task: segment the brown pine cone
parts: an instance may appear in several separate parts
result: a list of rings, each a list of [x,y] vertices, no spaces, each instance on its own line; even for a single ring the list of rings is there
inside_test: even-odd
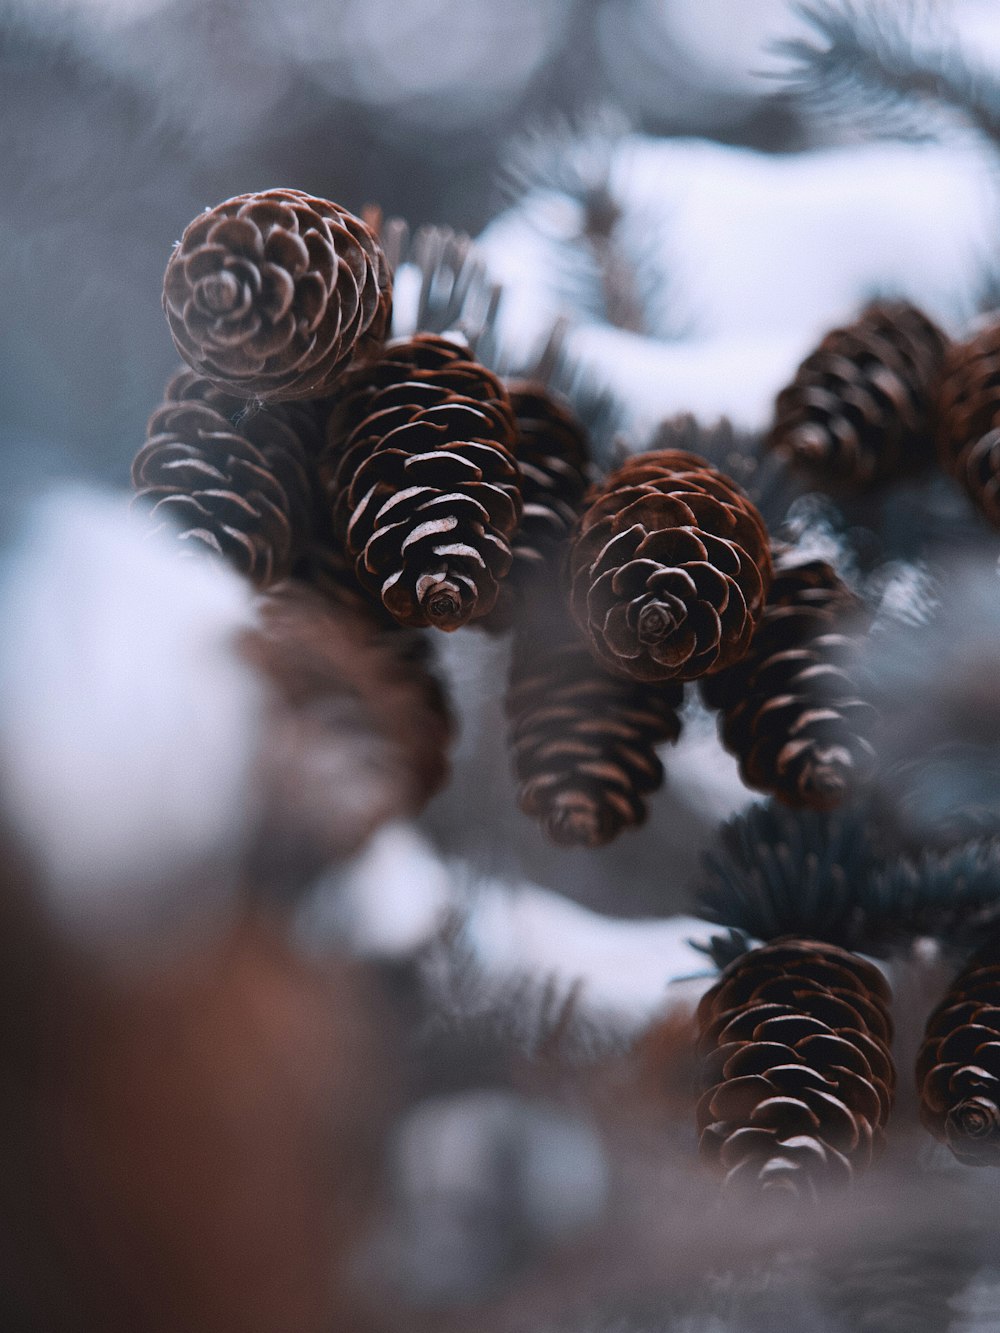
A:
[[[465,346],[434,335],[420,335],[388,345],[382,359],[349,375],[329,417],[322,469],[331,507],[334,535],[354,561],[359,582],[403,625],[455,630],[468,621],[486,616],[496,603],[501,582],[512,562],[510,543],[521,516],[520,475],[513,453],[517,433],[507,393],[495,376],[474,361]]]
[[[612,671],[639,680],[689,680],[728,667],[746,652],[772,576],[769,543],[763,519],[735,483],[696,455],[666,449],[632,457],[597,488],[579,522],[569,553],[572,610],[599,661]]]
[[[318,484],[306,447],[314,448],[319,425],[304,406],[249,407],[190,370],[177,371],[166,387],[164,401],[152,414],[147,429],[147,440],[132,464],[132,480],[139,499],[150,504],[154,522],[173,525],[181,541],[193,549],[204,547],[222,556],[262,588],[284,577],[301,551],[309,544],[313,530]]]
[[[793,382],[778,395],[774,422],[766,445],[816,480],[854,492],[919,471],[933,462],[933,397],[947,345],[946,335],[917,308],[905,302],[877,302],[867,307],[853,325],[831,331],[800,366]]]
[[[385,609],[380,600],[374,600],[358,581],[352,561],[328,532],[320,531],[296,564],[292,572],[296,580],[312,588],[334,607],[370,620],[380,628],[400,628],[397,622]]]
[[[381,248],[364,223],[339,205],[294,190],[276,189],[237,196],[201,214],[189,224],[172,254],[164,277],[163,304],[174,342],[183,359],[197,372],[224,385],[232,394],[272,401],[318,397],[327,392],[350,361],[378,353],[391,316],[391,276]]]
[[[965,490],[974,504],[994,527],[1000,527],[1000,323],[1000,318],[990,323],[968,342],[952,345],[946,359],[938,397],[938,452],[942,466]]]
[[[834,945],[789,938],[747,952],[726,967],[717,983],[703,996],[697,1012],[705,1091],[697,1111],[702,1156],[727,1170],[727,1183],[743,1183],[760,1188],[815,1192],[821,1185],[844,1181],[866,1168],[882,1142],[896,1080],[890,1054],[892,1026],[888,1011],[890,991],[882,975],[872,964]]]
[[[513,563],[496,606],[487,623],[487,629],[503,629],[510,626],[519,595],[539,578],[550,575],[565,538],[577,519],[588,483],[590,452],[587,434],[568,403],[542,383],[516,380],[508,385],[518,432],[516,454],[522,477],[523,518],[512,542]]]
[[[915,1069],[922,1124],[936,1137],[947,1144],[959,1162],[979,1166],[1000,1166],[1000,943],[995,939],[972,958],[929,1018]]]
[[[677,682],[646,683],[613,676],[597,664],[573,625],[555,608],[549,607],[550,615],[536,615],[516,632],[505,704],[508,721],[508,742],[518,783],[520,809],[540,823],[552,840],[560,845],[595,847],[608,843],[625,828],[641,826],[647,816],[647,797],[661,786],[664,774],[655,746],[677,740],[682,726],[676,712],[682,702],[683,686]]]
[[[844,622],[860,611],[860,604],[829,564],[819,560],[795,563],[795,556],[778,558],[767,602],[746,656],[736,665],[700,682],[705,703],[721,712],[720,735],[724,746],[739,759],[741,776],[749,787],[776,795],[788,805],[823,810],[833,809],[870,773],[874,755],[866,735],[875,711],[858,697],[847,671],[854,642],[843,630]]]
[[[517,456],[522,472],[523,519],[512,545],[514,561],[510,578],[516,580],[528,577],[531,569],[547,564],[555,547],[561,543],[575,522],[588,485],[589,445],[584,429],[567,402],[543,385],[516,381],[508,386],[518,432]]]
[[[256,861],[275,878],[315,874],[327,860],[353,852],[382,822],[416,814],[443,785],[448,772],[452,722],[444,692],[429,666],[426,642],[417,634],[397,628],[382,634],[368,620],[332,606],[310,589],[289,581],[268,592],[258,603],[257,627],[245,638],[244,654],[262,670],[280,702],[262,750],[261,788],[267,813],[256,851]]]

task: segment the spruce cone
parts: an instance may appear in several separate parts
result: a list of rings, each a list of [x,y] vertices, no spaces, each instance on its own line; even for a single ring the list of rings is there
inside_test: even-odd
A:
[[[198,372],[224,385],[233,394],[273,401],[317,397],[327,392],[351,360],[376,354],[384,339],[391,312],[391,277],[379,244],[362,221],[338,205],[294,190],[277,189],[237,196],[201,214],[189,224],[171,256],[164,279],[163,304],[175,345],[185,361]]]
[[[937,1138],[947,1144],[959,1162],[978,1166],[1000,1166],[1000,941],[995,937],[962,971],[928,1021],[915,1068],[922,1124]]]
[[[846,1180],[867,1167],[883,1140],[895,1079],[889,1049],[892,1033],[887,982],[873,965],[833,945],[790,938],[752,950],[730,964],[702,999],[698,1011],[705,1091],[697,1110],[703,1157],[727,1169],[726,1180],[768,1189],[814,1192],[823,1185]]]
[[[588,483],[589,447],[586,433],[568,403],[542,383],[515,381],[508,386],[518,430],[516,454],[522,477],[523,518],[512,544],[513,564],[486,626],[491,629],[505,629],[513,622],[515,602],[536,581],[550,575],[564,539],[576,521]]]
[[[249,407],[187,369],[176,372],[165,389],[165,401],[151,414],[146,443],[133,461],[132,480],[139,499],[151,502],[154,520],[179,526],[179,539],[194,548],[202,546],[220,555],[263,588],[284,577],[311,537],[318,484],[306,447],[314,449],[319,424],[305,407]]]
[[[932,400],[947,345],[946,336],[919,310],[905,302],[872,303],[851,326],[831,331],[800,367],[793,382],[779,394],[768,446],[821,482],[859,492],[890,479],[914,473],[933,462]]]
[[[952,346],[946,359],[938,400],[938,452],[943,467],[965,490],[975,505],[993,526],[1000,527],[1000,364],[1000,320],[995,320],[966,343]]]
[[[588,484],[589,445],[583,428],[568,404],[543,385],[526,382],[514,382],[509,387],[511,403],[518,429],[517,456],[522,472],[523,519],[512,546],[514,561],[510,579],[521,580],[530,577],[530,572],[549,562],[555,549],[563,540],[575,522]]]
[[[500,585],[512,562],[510,542],[521,516],[520,475],[514,456],[515,427],[507,393],[495,376],[474,361],[462,345],[433,335],[421,335],[389,345],[380,361],[357,370],[346,381],[329,418],[323,473],[332,509],[334,535],[353,559],[359,581],[401,624],[453,630],[488,613],[496,603]]]
[[[505,706],[509,722],[508,738],[519,788],[519,803],[523,812],[539,821],[553,841],[564,846],[598,847],[612,840],[624,828],[642,825],[647,815],[646,798],[663,783],[663,767],[654,750],[659,743],[677,741],[681,724],[676,711],[682,701],[683,687],[677,682],[651,684],[614,677],[597,664],[573,627],[560,621],[559,612],[523,625],[516,634]]]
[[[258,627],[248,635],[243,649],[270,681],[281,704],[262,750],[265,767],[261,782],[268,819],[259,836],[256,864],[268,868],[275,879],[313,875],[332,858],[352,853],[383,821],[415,815],[442,786],[447,776],[452,723],[443,690],[429,668],[426,643],[418,636],[397,628],[381,634],[365,619],[327,604],[315,592],[289,582],[270,591],[258,604]]]
[[[381,629],[400,628],[395,620],[385,609],[380,601],[375,601],[360,584],[355,573],[354,564],[328,532],[320,532],[295,566],[293,572],[296,580],[311,587],[336,608],[369,620]]]
[[[789,805],[824,810],[833,809],[872,770],[873,750],[865,735],[874,713],[870,705],[859,699],[845,669],[853,643],[842,631],[842,623],[859,609],[859,603],[830,565],[818,559],[795,564],[791,557],[778,562],[763,614],[746,656],[734,666],[700,683],[706,704],[721,711],[720,732],[724,746],[739,759],[742,779],[752,788],[774,794]]]
[[[640,680],[688,680],[731,666],[746,652],[770,582],[771,563],[766,529],[757,511],[734,482],[696,456],[678,451],[660,451],[632,457],[597,489],[579,523],[569,556],[572,609],[598,660],[614,672]]]

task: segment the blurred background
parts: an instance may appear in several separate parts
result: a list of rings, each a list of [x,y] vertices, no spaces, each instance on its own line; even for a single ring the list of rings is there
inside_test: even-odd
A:
[[[250,621],[249,592],[221,571],[174,580],[172,560],[138,545],[121,513],[132,459],[176,359],[159,303],[163,270],[173,244],[196,213],[236,193],[281,186],[472,234],[505,293],[499,325],[512,362],[529,359],[555,318],[567,319],[569,351],[614,406],[604,451],[643,447],[661,418],[689,408],[759,432],[776,391],[820,334],[877,292],[909,296],[954,333],[997,302],[995,148],[958,124],[881,143],[849,116],[817,116],[773,49],[804,25],[788,0],[0,0],[0,544],[5,640],[0,656],[0,962],[3,1221],[0,1231],[0,1325],[6,1333],[101,1329],[283,1333],[447,1330],[622,1333],[776,1328],[793,1308],[801,1329],[997,1329],[997,1279],[987,1197],[934,1158],[918,1183],[905,1163],[919,1154],[910,1093],[888,1186],[849,1215],[835,1207],[810,1233],[816,1265],[796,1275],[770,1261],[790,1236],[719,1216],[695,1163],[685,1017],[710,971],[693,947],[692,887],[721,822],[751,801],[705,712],[692,707],[647,827],[596,853],[555,849],[515,807],[499,696],[507,645],[470,634],[436,645],[460,723],[451,783],[415,825],[401,816],[361,851],[347,835],[309,891],[246,910],[241,875],[260,846],[254,764],[286,741],[281,712],[232,649]],[[1000,70],[997,0],[956,0],[930,9],[986,70]],[[797,513],[818,550],[862,567],[860,531],[819,505]],[[936,985],[902,971],[905,1053]],[[907,561],[927,524],[901,501],[891,556]],[[657,1016],[664,1020],[652,1069],[616,1063]],[[39,512],[36,499],[73,482],[114,494],[80,495]],[[979,616],[992,595],[978,584],[954,615]],[[706,1274],[706,1257],[726,1253],[739,1275]],[[900,731],[920,733],[920,692]],[[891,23],[903,6],[886,0],[870,7]],[[551,1079],[553,1052],[576,1072]],[[604,279],[626,274],[624,303]],[[885,576],[886,594],[918,582]]]
[[[35,466],[46,456],[68,455],[62,466],[120,483],[174,358],[159,308],[159,284],[170,247],[195,212],[237,192],[286,184],[359,208],[371,201],[415,224],[431,220],[476,233],[509,202],[498,181],[511,141],[527,129],[610,105],[638,129],[659,135],[698,133],[778,151],[802,145],[807,132],[787,100],[752,75],[771,30],[782,25],[780,0],[703,0],[515,0],[502,6],[480,0],[25,0],[6,0],[0,15],[0,162],[4,183],[0,220],[0,278],[11,320],[0,342],[0,423],[7,453],[21,436]]]

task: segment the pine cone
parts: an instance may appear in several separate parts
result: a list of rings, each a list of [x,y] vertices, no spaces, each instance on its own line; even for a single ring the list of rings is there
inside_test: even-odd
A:
[[[273,401],[317,397],[327,392],[351,360],[376,354],[384,339],[391,312],[391,277],[381,248],[364,223],[339,205],[293,190],[277,189],[237,196],[201,214],[189,224],[171,256],[164,279],[163,304],[175,345],[188,365],[238,395]]]
[[[727,1169],[727,1181],[797,1192],[848,1179],[868,1166],[881,1143],[896,1081],[889,1051],[893,1028],[888,1013],[889,989],[880,972],[870,963],[833,945],[790,938],[753,950],[732,962],[701,1000],[698,1011],[705,1091],[697,1110],[703,1157]]]
[[[708,425],[704,424],[689,412],[663,419],[654,430],[646,447],[650,450],[678,450],[698,456],[736,482],[757,509],[767,526],[773,530],[783,523],[792,503],[800,493],[801,488],[776,456],[764,450],[762,437],[757,433],[736,429],[725,416]]]
[[[642,825],[647,815],[646,798],[662,784],[663,768],[654,748],[660,743],[677,741],[681,725],[676,711],[682,701],[683,688],[677,681],[652,684],[614,677],[597,664],[576,631],[555,612],[521,625],[515,639],[505,707],[509,721],[508,738],[519,788],[519,804],[524,813],[538,820],[554,842],[564,846],[598,847],[612,840],[624,828]]]
[[[993,526],[1000,527],[1000,380],[997,369],[1000,364],[1000,319],[988,325],[968,342],[952,346],[946,359],[938,399],[938,452],[943,467],[965,490],[977,508]]]
[[[153,520],[178,526],[180,540],[194,548],[202,546],[224,557],[262,588],[284,577],[311,538],[318,485],[306,446],[314,447],[319,424],[303,406],[250,407],[187,369],[176,372],[166,387],[164,402],[152,414],[147,429],[147,441],[133,462],[132,481],[140,499],[151,503]]]
[[[588,484],[589,445],[582,426],[567,403],[543,385],[516,381],[508,387],[518,431],[517,456],[522,472],[523,519],[513,543],[514,563],[510,578],[517,579],[528,577],[530,569],[547,563],[553,551],[563,540],[575,522]]]
[[[875,711],[858,697],[846,670],[853,645],[842,624],[861,608],[859,603],[829,564],[816,559],[795,564],[793,556],[778,560],[765,608],[747,654],[738,664],[701,682],[704,702],[721,712],[720,732],[723,745],[739,759],[741,776],[749,787],[774,794],[790,805],[826,811],[833,808],[872,771],[873,750],[865,735]]]
[[[358,581],[352,561],[328,532],[320,531],[293,569],[295,579],[313,589],[336,608],[369,619],[381,628],[399,628],[398,624],[379,601],[374,600]]]
[[[569,552],[572,609],[598,660],[614,672],[640,680],[689,680],[731,665],[746,652],[770,582],[771,564],[767,535],[762,519],[734,482],[696,456],[678,451],[660,451],[632,457],[597,489],[582,516]]]
[[[475,362],[461,345],[433,335],[421,335],[389,345],[382,359],[353,373],[344,384],[329,420],[323,472],[332,509],[334,535],[354,560],[359,581],[402,624],[451,630],[486,615],[496,604],[500,583],[512,564],[510,541],[521,517],[520,474],[514,457],[515,427],[506,391],[494,375]]]
[[[979,1166],[1000,1166],[1000,942],[996,936],[963,970],[928,1020],[924,1040],[917,1058],[916,1076],[922,1124],[937,1138],[947,1144],[959,1162]]]
[[[515,380],[508,387],[518,431],[516,455],[522,476],[523,517],[512,543],[513,564],[486,627],[492,629],[506,629],[513,622],[515,605],[522,593],[538,580],[551,574],[566,537],[576,520],[587,488],[590,451],[586,433],[568,403],[542,383]]]
[[[779,393],[768,446],[819,481],[857,492],[889,480],[916,472],[933,462],[932,400],[947,345],[946,336],[919,310],[905,302],[872,303],[851,326],[831,331],[800,366],[793,383]]]
[[[370,621],[325,603],[315,592],[288,581],[268,593],[258,602],[258,625],[244,643],[245,655],[263,671],[281,703],[262,753],[265,767],[261,783],[268,818],[259,836],[256,861],[278,879],[300,868],[299,875],[315,874],[330,859],[353,852],[383,821],[415,815],[445,783],[452,724],[443,690],[430,669],[426,644],[418,635],[397,628],[379,634]]]

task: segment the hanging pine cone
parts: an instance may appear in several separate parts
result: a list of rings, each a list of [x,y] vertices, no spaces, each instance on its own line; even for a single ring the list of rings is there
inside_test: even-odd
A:
[[[392,343],[380,360],[357,370],[346,380],[329,417],[323,472],[332,511],[334,535],[354,561],[359,582],[402,624],[451,630],[486,615],[496,604],[500,583],[512,564],[510,542],[521,516],[520,475],[513,453],[516,435],[508,395],[496,377],[472,359],[466,347],[432,334]]]
[[[519,580],[530,577],[531,570],[547,564],[554,550],[563,540],[576,520],[588,483],[589,447],[585,432],[568,404],[544,385],[516,381],[508,387],[518,431],[517,457],[522,473],[523,519],[512,546],[514,562],[510,577]]]
[[[994,527],[1000,527],[1000,374],[1000,320],[994,320],[968,342],[951,347],[947,356],[938,397],[938,452],[943,467],[965,490],[974,504]]]
[[[352,853],[384,821],[415,815],[445,783],[452,724],[444,692],[430,667],[426,642],[417,634],[397,628],[381,634],[370,621],[324,602],[314,591],[287,581],[267,593],[257,604],[257,624],[244,641],[244,654],[264,673],[281,705],[275,714],[262,753],[261,789],[266,815],[252,863],[266,877],[303,879],[317,873],[330,859]]]
[[[918,471],[933,462],[932,400],[947,345],[946,336],[919,310],[905,302],[879,302],[869,305],[853,325],[831,331],[801,365],[792,383],[779,394],[768,446],[818,481],[856,492]]]
[[[868,1166],[881,1143],[896,1081],[889,1051],[892,1034],[887,983],[875,966],[835,946],[815,941],[789,938],[750,951],[730,964],[701,1000],[698,1012],[705,1092],[696,1112],[703,1156],[727,1170],[726,1180],[796,1193],[847,1180]]]
[[[598,660],[614,672],[640,680],[689,680],[729,666],[746,652],[772,576],[768,539],[763,520],[735,483],[695,455],[667,450],[633,456],[598,488],[581,518],[569,554],[572,609]]]
[[[374,601],[360,584],[355,573],[354,564],[329,532],[321,530],[294,566],[293,573],[296,580],[311,587],[333,606],[370,620],[382,628],[399,628],[398,624],[379,602]]]
[[[241,396],[273,401],[317,397],[327,392],[351,360],[375,355],[383,342],[391,313],[391,277],[381,248],[364,223],[339,205],[294,190],[278,189],[233,197],[191,221],[167,264],[162,301],[174,342],[183,359],[195,370]]]
[[[845,622],[860,611],[860,604],[829,564],[819,559],[795,563],[795,556],[779,557],[765,607],[747,655],[736,665],[700,682],[705,703],[721,712],[720,733],[724,746],[739,759],[742,779],[754,789],[774,794],[790,805],[829,811],[872,771],[873,750],[866,736],[875,710],[859,698],[847,672],[854,641],[844,632]]]
[[[164,401],[149,418],[146,443],[133,461],[132,480],[139,499],[149,502],[154,523],[171,524],[191,550],[201,546],[221,555],[262,588],[284,577],[312,536],[318,484],[306,447],[315,450],[319,425],[305,406],[249,407],[192,371],[182,369],[167,383]]]
[[[1000,1166],[1000,940],[996,937],[967,964],[929,1019],[915,1067],[922,1123],[935,1137],[947,1144],[957,1159],[967,1165]]]
[[[681,724],[676,712],[682,701],[683,688],[678,682],[650,683],[627,680],[607,673],[593,658],[575,630],[554,607],[548,615],[538,615],[520,626],[515,638],[505,706],[509,722],[508,738],[519,789],[519,803],[523,812],[539,821],[553,841],[564,846],[597,847],[610,841],[624,828],[642,825],[647,815],[646,798],[662,784],[663,770],[655,746],[678,740]]]
[[[522,477],[523,518],[512,542],[513,564],[486,627],[501,630],[512,624],[515,605],[524,591],[540,578],[550,577],[563,543],[578,516],[588,482],[589,448],[586,432],[567,402],[541,382],[515,381],[508,386],[518,432],[516,454]]]

